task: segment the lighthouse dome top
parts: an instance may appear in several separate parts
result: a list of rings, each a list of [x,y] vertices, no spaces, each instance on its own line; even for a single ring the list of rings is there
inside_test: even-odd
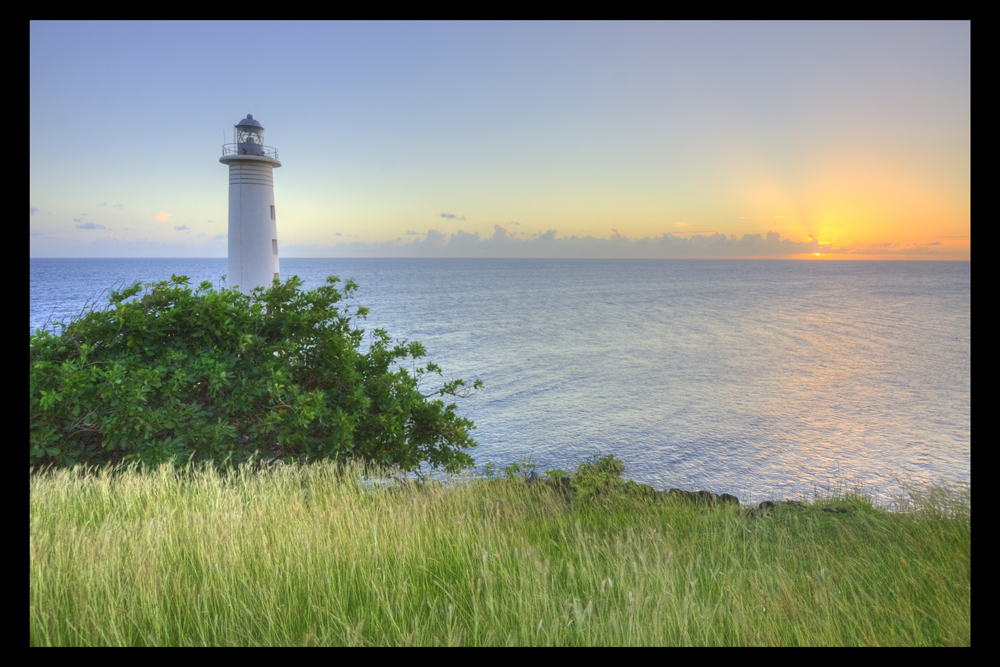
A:
[[[248,114],[246,118],[237,123],[236,127],[256,127],[262,129],[264,129],[259,121],[255,120],[251,114]]]

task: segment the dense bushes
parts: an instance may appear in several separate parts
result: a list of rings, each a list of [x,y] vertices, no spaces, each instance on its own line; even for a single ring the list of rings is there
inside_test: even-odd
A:
[[[436,364],[415,367],[426,352],[420,342],[392,341],[384,330],[373,330],[367,350],[363,352],[364,330],[352,325],[352,319],[366,317],[367,309],[358,306],[353,313],[342,302],[358,288],[351,280],[337,290],[338,278],[330,277],[324,286],[305,293],[297,277],[247,296],[232,288],[214,291],[208,281],[192,291],[185,276],[174,276],[169,280],[111,291],[107,308],[87,313],[64,326],[59,335],[40,330],[30,337],[30,466],[135,462],[144,465],[208,461],[240,463],[275,452],[307,461],[355,459],[414,471],[422,462],[454,472],[474,463],[464,450],[476,445],[468,433],[475,426],[436,396],[461,396],[482,385],[454,380],[425,396],[418,385],[423,377],[442,372]],[[410,371],[398,365],[404,361],[411,363]]]

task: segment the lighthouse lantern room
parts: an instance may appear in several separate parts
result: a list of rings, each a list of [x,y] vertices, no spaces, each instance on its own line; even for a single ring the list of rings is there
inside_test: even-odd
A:
[[[262,125],[249,114],[234,126],[234,143],[224,145],[220,162],[229,166],[228,269],[227,284],[236,286],[247,295],[257,286],[268,288],[279,275],[278,246],[273,187],[273,169],[281,166],[276,149],[264,146]]]

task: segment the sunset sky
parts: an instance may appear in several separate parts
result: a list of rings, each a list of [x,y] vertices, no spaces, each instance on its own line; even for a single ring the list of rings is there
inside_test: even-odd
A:
[[[278,149],[283,166],[273,172],[281,257],[748,257],[842,259],[970,259],[971,52],[969,23],[98,23],[30,23],[30,257],[226,257],[228,168],[220,163],[221,145],[233,141],[233,125],[250,113],[265,127],[265,143]]]

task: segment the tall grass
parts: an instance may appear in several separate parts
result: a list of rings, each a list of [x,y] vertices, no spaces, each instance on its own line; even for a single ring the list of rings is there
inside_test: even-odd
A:
[[[777,506],[767,518],[753,518],[737,506],[707,508],[676,502],[609,498],[593,502],[570,502],[553,488],[512,479],[365,487],[357,470],[323,464],[224,477],[202,468],[179,480],[166,465],[154,474],[62,471],[32,477],[30,485],[30,645],[970,645],[971,532],[969,488],[913,490],[894,512],[873,508],[870,496],[850,491],[803,507]],[[831,505],[850,509],[846,514],[818,511]]]

